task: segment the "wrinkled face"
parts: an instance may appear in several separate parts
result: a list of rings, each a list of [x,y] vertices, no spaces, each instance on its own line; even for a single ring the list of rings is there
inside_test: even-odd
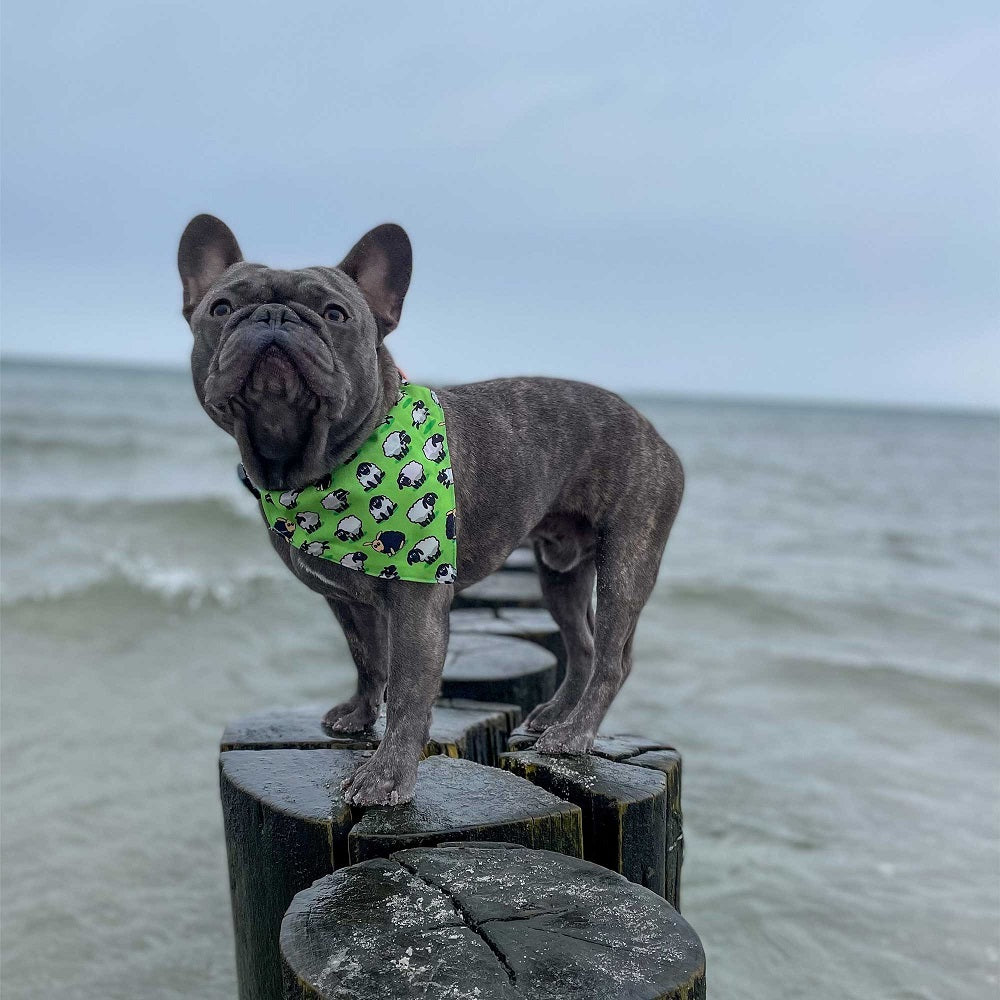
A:
[[[217,423],[236,437],[249,475],[254,482],[270,490],[298,486],[329,471],[324,465],[332,435],[342,437],[367,418],[380,389],[377,350],[379,339],[376,321],[354,282],[336,269],[312,268],[299,271],[280,271],[241,262],[229,268],[207,293],[190,319],[196,337],[192,367],[202,404]]]
[[[230,230],[212,216],[198,216],[182,236],[178,259],[185,295],[185,312],[193,333],[192,370],[197,396],[212,419],[237,440],[246,472],[259,489],[297,489],[329,473],[332,461],[384,408],[379,352],[383,337],[396,325],[411,271],[409,241],[399,227],[383,226],[366,235],[338,268],[318,266],[289,272],[244,262]]]

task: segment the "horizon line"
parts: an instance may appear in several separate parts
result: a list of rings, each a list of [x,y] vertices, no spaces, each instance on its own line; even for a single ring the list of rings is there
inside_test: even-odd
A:
[[[711,392],[694,393],[690,391],[635,386],[614,388],[610,391],[637,397],[651,397],[671,399],[679,402],[784,406],[809,406],[817,408],[850,409],[869,409],[903,412],[1000,417],[1000,407],[975,404],[920,402],[855,398],[812,397],[787,395]],[[32,367],[95,369],[103,368],[140,374],[189,374],[189,369],[183,365],[152,361],[146,362],[96,357],[38,355],[4,352],[0,356],[0,367],[10,365]]]

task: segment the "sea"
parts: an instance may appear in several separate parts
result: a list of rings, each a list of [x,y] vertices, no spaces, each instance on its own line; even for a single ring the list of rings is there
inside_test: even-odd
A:
[[[1000,982],[1000,425],[998,414],[644,396],[632,399],[679,452],[687,472],[687,493],[636,639],[634,671],[607,717],[605,731],[641,733],[676,745],[684,756],[685,857],[681,908],[704,942],[711,1000],[794,998],[850,1000],[995,1000]],[[351,692],[354,678],[345,643],[323,601],[290,577],[270,548],[250,495],[236,482],[236,446],[199,410],[186,372],[8,362],[2,368],[2,989],[4,1000],[230,999],[235,996],[234,957],[217,779],[217,742],[226,721],[266,707],[338,700]]]

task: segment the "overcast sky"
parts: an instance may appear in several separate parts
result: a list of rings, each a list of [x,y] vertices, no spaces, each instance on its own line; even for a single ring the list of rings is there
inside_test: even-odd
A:
[[[248,258],[284,267],[335,263],[369,226],[391,219],[407,227],[415,248],[415,276],[392,347],[415,378],[463,380],[513,373],[561,374],[625,389],[994,406],[1000,398],[997,76],[1000,54],[996,1],[942,3],[938,0],[738,3],[620,2],[435,3],[59,2],[7,0],[3,36],[3,352],[185,365],[189,347],[175,267],[176,240],[191,214],[209,210],[231,224]]]

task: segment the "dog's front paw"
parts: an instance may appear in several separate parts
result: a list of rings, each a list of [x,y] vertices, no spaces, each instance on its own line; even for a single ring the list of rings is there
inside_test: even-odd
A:
[[[567,723],[558,723],[551,726],[542,734],[534,745],[533,749],[541,753],[552,755],[580,755],[585,754],[591,749],[594,739],[594,734]]]
[[[327,729],[336,732],[351,733],[362,732],[371,728],[377,719],[379,710],[378,706],[363,702],[355,696],[348,700],[332,707],[323,717],[322,724]]]
[[[561,699],[558,692],[553,698],[536,706],[526,717],[519,727],[528,733],[541,733],[553,725],[563,720],[572,710],[575,704],[569,699]]]
[[[392,806],[409,802],[413,797],[416,778],[416,756],[412,764],[398,756],[381,755],[381,748],[360,765],[351,777],[341,784],[346,803],[357,806],[388,805]]]

